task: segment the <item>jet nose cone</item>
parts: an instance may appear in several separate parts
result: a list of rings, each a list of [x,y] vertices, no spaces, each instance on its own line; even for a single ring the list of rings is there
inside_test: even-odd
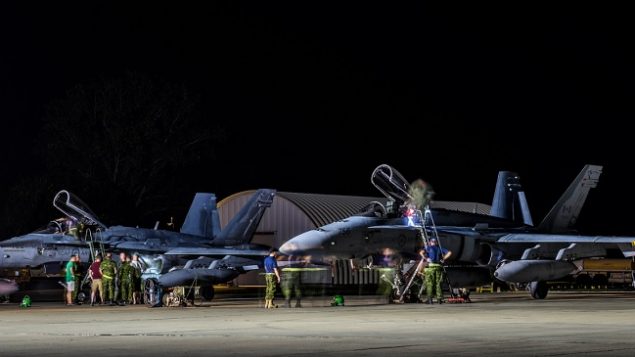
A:
[[[292,240],[286,242],[280,246],[279,251],[281,253],[285,255],[298,255],[298,251],[297,244],[294,243],[292,238]]]
[[[316,231],[310,231],[299,235],[291,239],[282,245],[279,250],[282,254],[289,255],[300,255],[315,254],[323,251],[323,247],[324,235]]]

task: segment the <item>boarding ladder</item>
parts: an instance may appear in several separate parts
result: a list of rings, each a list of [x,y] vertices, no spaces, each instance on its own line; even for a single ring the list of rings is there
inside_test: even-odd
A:
[[[93,235],[91,229],[87,228],[84,235],[84,241],[88,244],[90,252],[91,258],[91,263],[94,262],[97,255],[104,255],[104,245],[101,240],[97,241]],[[83,278],[80,285],[80,289],[86,284],[90,283],[90,275],[87,270]],[[102,228],[97,228],[96,235],[98,235]]]
[[[430,207],[426,205],[423,215],[420,210],[415,210],[415,216],[420,218],[414,221],[419,223],[415,225],[418,229],[424,246],[428,245],[430,239],[435,238],[440,249],[442,248],[438,233]],[[411,275],[407,284],[400,294],[399,303],[403,302],[404,297],[406,293],[410,288],[414,281],[417,275],[422,269],[425,262],[424,259],[420,259],[419,263],[414,271]],[[448,279],[445,271],[445,267],[442,265],[448,286],[450,287],[450,291],[453,291]],[[420,292],[423,290],[423,286]]]
[[[90,250],[91,256],[93,262],[98,254],[104,256],[105,248],[102,240],[96,240],[93,234],[91,229],[87,229],[84,236],[84,240],[88,245]],[[97,228],[95,235],[100,236],[101,228]]]

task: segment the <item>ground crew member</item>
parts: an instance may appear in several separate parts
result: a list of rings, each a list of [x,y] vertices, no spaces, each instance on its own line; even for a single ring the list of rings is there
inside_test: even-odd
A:
[[[66,305],[75,305],[73,302],[73,293],[75,289],[76,259],[77,255],[73,254],[66,265],[65,270],[66,294]]]
[[[269,251],[269,255],[264,259],[265,277],[266,281],[265,304],[265,308],[274,308],[278,306],[273,304],[273,300],[275,295],[276,283],[280,283],[280,276],[277,264],[276,257],[277,252],[275,248],[271,248]]]
[[[132,302],[133,296],[133,285],[135,273],[134,267],[130,263],[131,259],[128,255],[124,261],[123,261],[119,270],[119,279],[121,286],[120,291],[123,304],[128,304]]]
[[[120,252],[119,257],[119,263],[117,266],[117,273],[115,276],[115,292],[114,294],[115,298],[115,302],[118,302],[123,300],[121,292],[121,277],[120,272],[122,265],[126,262],[126,258],[127,254],[124,252]]]
[[[101,268],[100,270],[101,262],[101,256],[97,255],[94,262],[90,265],[89,270],[89,275],[91,279],[91,306],[95,306],[96,295],[96,291],[99,290],[100,300],[100,304],[104,304],[104,297],[102,277]]]
[[[443,301],[442,283],[443,279],[443,270],[442,263],[451,256],[452,252],[439,246],[436,238],[429,239],[429,244],[420,251],[420,254],[427,263],[427,267],[424,269],[426,285],[426,295],[427,297],[426,304],[433,304],[432,296],[436,294],[437,302],[442,305]]]
[[[77,300],[79,291],[82,286],[82,279],[83,273],[80,269],[80,256],[79,254],[75,254],[75,280],[74,289],[72,295],[72,297],[73,301],[77,304],[82,303]]]
[[[142,303],[141,294],[142,289],[141,285],[142,283],[141,278],[142,274],[145,269],[145,265],[140,259],[140,254],[135,252],[132,257],[130,264],[135,270],[133,278],[133,304],[138,304]]]
[[[282,277],[283,277],[281,285],[283,294],[285,298],[285,307],[290,308],[292,295],[294,294],[296,300],[295,307],[298,308],[302,307],[301,304],[302,291],[301,290],[301,274],[302,268],[297,266],[290,266],[282,269]]]
[[[117,271],[115,263],[112,259],[112,253],[108,252],[104,260],[100,263],[100,268],[102,275],[102,282],[104,289],[104,297],[108,303],[112,305],[115,297],[114,284],[114,280],[116,276]]]

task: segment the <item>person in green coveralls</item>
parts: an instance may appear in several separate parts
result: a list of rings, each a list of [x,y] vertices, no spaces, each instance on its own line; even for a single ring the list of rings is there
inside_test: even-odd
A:
[[[115,262],[112,259],[112,253],[107,252],[105,258],[101,263],[100,267],[102,275],[102,281],[104,289],[104,297],[106,300],[106,302],[112,305],[115,297],[114,294],[114,280],[116,276],[117,271]]]

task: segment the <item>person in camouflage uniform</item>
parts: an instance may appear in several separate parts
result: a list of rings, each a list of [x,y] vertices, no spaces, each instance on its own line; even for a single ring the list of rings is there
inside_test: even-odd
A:
[[[104,296],[108,303],[112,304],[114,300],[115,296],[114,285],[114,280],[116,276],[117,272],[116,264],[112,259],[112,253],[106,253],[106,257],[101,263],[100,268],[102,275],[102,281],[104,289]]]
[[[123,262],[119,270],[119,280],[121,285],[120,290],[120,297],[124,304],[128,304],[132,302],[133,296],[133,283],[135,278],[136,272],[135,268],[130,264],[131,259],[128,255]]]
[[[78,304],[80,303],[77,298],[78,298],[78,294],[80,290],[82,283],[83,272],[81,270],[80,260],[80,256],[79,254],[75,254],[75,274],[74,279],[75,283],[74,285],[74,289],[72,293],[72,299],[74,303]]]
[[[141,277],[145,268],[145,265],[141,259],[140,261],[140,254],[135,252],[132,256],[132,260],[130,264],[135,270],[135,274],[133,278],[133,304],[138,304],[142,303],[142,281]]]
[[[275,296],[276,284],[280,282],[280,275],[276,259],[277,250],[273,248],[269,249],[269,254],[264,260],[264,264],[266,285],[265,300],[265,308],[275,308],[278,306],[272,302]]]
[[[285,298],[285,307],[290,308],[292,296],[295,296],[296,301],[295,306],[297,308],[301,307],[302,290],[301,289],[301,275],[304,267],[304,263],[296,260],[296,257],[292,256],[288,257],[289,266],[282,269],[282,277],[281,286],[282,292]]]
[[[124,252],[120,252],[119,255],[119,262],[117,266],[117,273],[115,279],[115,294],[114,292],[116,302],[123,302],[122,293],[121,295],[122,289],[121,280],[121,276],[120,272],[123,265],[126,261],[127,254]]]

